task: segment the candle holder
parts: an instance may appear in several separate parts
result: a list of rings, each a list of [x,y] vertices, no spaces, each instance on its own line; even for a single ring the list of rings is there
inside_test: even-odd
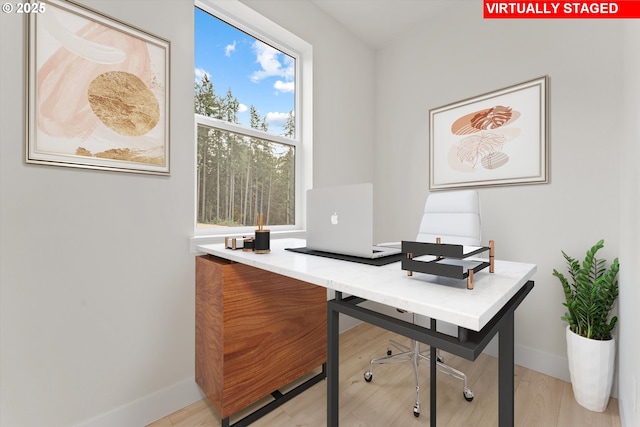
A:
[[[264,229],[264,215],[259,213],[258,218],[258,228],[255,232],[254,248],[254,252],[259,254],[270,253],[270,230]]]

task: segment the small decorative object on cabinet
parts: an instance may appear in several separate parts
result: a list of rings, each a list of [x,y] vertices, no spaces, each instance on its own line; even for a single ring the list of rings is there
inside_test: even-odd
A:
[[[616,343],[612,333],[618,318],[609,316],[618,296],[618,282],[616,278],[619,268],[618,258],[607,268],[605,259],[596,259],[596,252],[604,246],[605,241],[601,240],[588,250],[582,264],[562,251],[567,264],[571,281],[554,268],[553,275],[559,279],[564,290],[566,300],[563,304],[568,310],[561,319],[568,322],[566,333],[570,376],[575,398],[578,403],[591,411],[602,412],[606,409],[610,397],[614,368]]]

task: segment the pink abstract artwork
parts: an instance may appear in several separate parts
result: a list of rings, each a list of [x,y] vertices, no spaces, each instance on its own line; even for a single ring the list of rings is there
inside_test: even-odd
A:
[[[35,163],[47,163],[153,173],[168,173],[169,150],[168,131],[168,43],[73,4],[53,0],[46,12],[30,19],[30,119],[28,159]]]

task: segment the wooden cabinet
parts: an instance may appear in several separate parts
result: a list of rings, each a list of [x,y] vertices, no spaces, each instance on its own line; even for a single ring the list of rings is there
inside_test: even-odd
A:
[[[196,382],[222,418],[226,418],[322,365],[326,359],[326,289],[318,286],[256,268],[207,255],[196,258]]]

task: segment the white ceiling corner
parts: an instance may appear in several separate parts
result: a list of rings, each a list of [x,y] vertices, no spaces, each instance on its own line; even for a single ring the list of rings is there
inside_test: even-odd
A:
[[[396,38],[409,29],[416,27],[424,22],[437,13],[456,4],[457,0],[309,0],[312,2],[361,40],[374,49],[378,49]]]

